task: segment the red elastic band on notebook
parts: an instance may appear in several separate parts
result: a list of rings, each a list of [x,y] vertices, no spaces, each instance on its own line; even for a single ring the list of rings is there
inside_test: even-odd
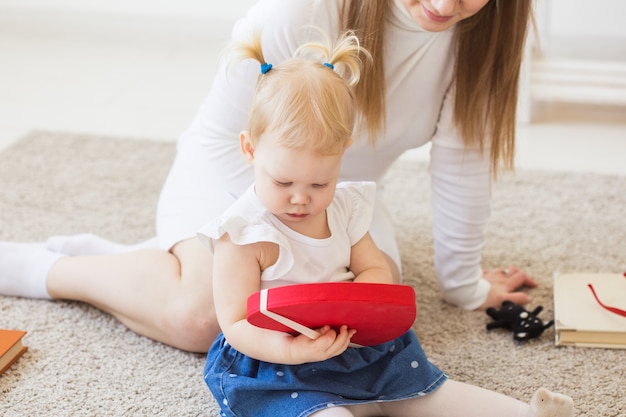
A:
[[[593,284],[587,284],[590,289],[592,293],[598,304],[607,310],[615,314],[626,317],[626,311],[620,309],[615,307],[608,306],[602,303],[598,297],[592,285]],[[626,273],[624,275],[626,278]]]

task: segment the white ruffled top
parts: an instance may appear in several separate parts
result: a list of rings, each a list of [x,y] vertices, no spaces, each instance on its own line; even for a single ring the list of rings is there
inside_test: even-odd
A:
[[[373,213],[376,189],[375,183],[370,181],[361,182],[342,182],[338,184],[335,196],[331,204],[327,209],[327,220],[331,234],[329,238],[318,239],[303,235],[289,228],[263,206],[256,195],[253,185],[223,214],[201,228],[198,233],[200,240],[213,250],[214,241],[228,233],[232,242],[238,245],[244,245],[264,241],[276,243],[279,247],[279,255],[276,263],[261,272],[262,288],[266,288],[303,283],[347,281],[355,277],[349,269],[351,247],[363,237],[369,229]]]

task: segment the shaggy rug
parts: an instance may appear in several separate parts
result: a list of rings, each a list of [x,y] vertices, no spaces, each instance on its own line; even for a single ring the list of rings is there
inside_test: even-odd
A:
[[[133,333],[112,317],[91,306],[76,302],[53,302],[0,296],[0,327],[28,330],[25,342],[30,350],[0,378],[0,416],[218,416],[217,406],[203,380],[204,355],[183,352]],[[626,359],[625,350],[555,347],[552,327],[539,338],[525,343],[514,342],[511,333],[505,330],[486,331],[487,315],[483,312],[466,312],[442,302],[433,273],[429,181],[425,164],[400,160],[388,172],[383,191],[394,219],[401,250],[406,283],[413,285],[417,292],[418,316],[414,328],[431,360],[453,378],[508,394],[527,401],[539,385],[573,396],[580,417],[626,416]],[[141,241],[154,235],[154,213],[158,194],[175,152],[175,144],[143,140],[132,140],[63,133],[33,132],[0,153],[0,240],[21,241],[44,241],[49,235],[91,232],[126,244]],[[626,178],[576,173],[521,171],[505,175],[493,188],[493,214],[488,226],[482,261],[486,267],[515,264],[531,273],[541,284],[533,290],[531,307],[544,305],[541,316],[545,321],[553,317],[552,280],[553,271],[614,272],[626,270]]]

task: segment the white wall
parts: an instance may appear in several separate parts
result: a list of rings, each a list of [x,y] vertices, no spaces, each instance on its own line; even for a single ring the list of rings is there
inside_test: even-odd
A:
[[[538,7],[547,7],[549,16],[548,21],[551,33],[556,36],[574,36],[579,37],[586,36],[626,38],[626,25],[624,21],[626,17],[626,1],[622,0],[538,0]],[[546,3],[540,6],[539,3]]]
[[[540,35],[539,42],[541,53],[544,57],[563,59],[569,59],[591,61],[606,61],[626,63],[626,25],[623,20],[626,15],[626,1],[620,0],[595,0],[590,2],[581,0],[535,0],[535,8],[538,27]]]
[[[525,62],[522,90],[520,101],[521,117],[526,122],[530,121],[532,101],[576,103],[622,107],[626,105],[626,25],[623,20],[626,15],[626,2],[622,0],[535,0],[537,22],[540,34],[537,51],[533,56],[533,63]]]
[[[222,18],[232,20],[243,15],[245,11],[256,0],[232,0],[228,1],[216,0],[0,0],[0,7],[5,6],[46,10],[104,13],[115,13],[152,16],[186,17],[195,19]],[[626,38],[626,25],[624,21],[626,14],[626,0],[537,0],[537,7],[545,11],[547,25],[551,34],[555,36],[590,36]]]
[[[232,0],[228,1],[216,0],[0,0],[0,7],[7,6],[25,8],[47,9],[90,12],[104,12],[128,14],[201,18],[225,18],[232,19],[241,16],[255,0]],[[626,25],[624,21],[626,14],[626,0],[537,0],[537,7],[546,10],[551,34],[558,36],[583,36],[588,35],[606,37],[626,37]]]
[[[215,0],[0,0],[0,7],[13,7],[27,9],[79,12],[124,14],[163,17],[188,18],[205,20],[210,19],[222,19],[233,20],[243,15],[247,9],[256,0],[233,0],[229,1]]]

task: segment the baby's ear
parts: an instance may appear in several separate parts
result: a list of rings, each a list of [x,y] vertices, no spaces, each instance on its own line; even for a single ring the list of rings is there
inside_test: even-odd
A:
[[[251,139],[249,131],[242,131],[239,136],[240,142],[240,148],[242,153],[244,157],[248,163],[252,163],[254,159],[254,153],[255,149]]]

